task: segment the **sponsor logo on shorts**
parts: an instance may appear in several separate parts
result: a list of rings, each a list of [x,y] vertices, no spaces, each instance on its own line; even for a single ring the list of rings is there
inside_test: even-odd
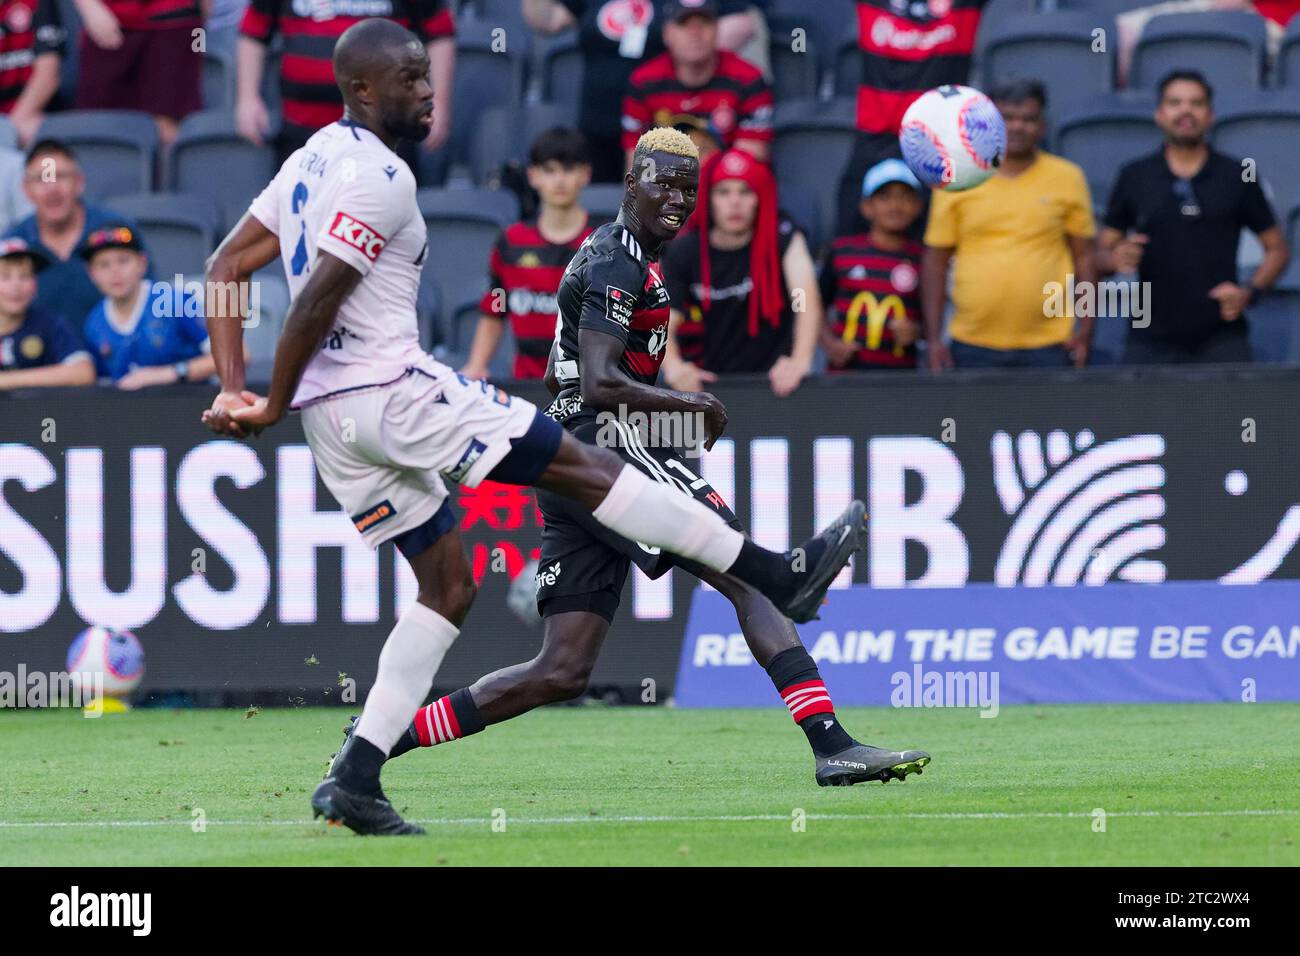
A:
[[[387,520],[397,514],[397,509],[386,499],[351,518],[358,532],[364,533],[369,529]]]
[[[535,580],[535,592],[539,593],[542,586],[554,586],[558,581],[561,571],[561,565],[558,560],[552,566],[538,571]]]
[[[360,220],[341,211],[336,214],[329,230],[329,235],[358,250],[371,261],[375,261],[386,244],[386,238]]]
[[[442,472],[444,476],[455,482],[461,482],[472,467],[486,449],[486,444],[474,437],[455,466]]]
[[[634,297],[627,291],[607,284],[606,291],[606,317],[626,327],[630,326],[632,316]]]

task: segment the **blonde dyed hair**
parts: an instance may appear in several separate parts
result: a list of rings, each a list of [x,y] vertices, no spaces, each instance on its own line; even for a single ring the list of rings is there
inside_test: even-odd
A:
[[[661,126],[652,128],[641,135],[636,144],[632,159],[632,170],[639,170],[647,156],[653,152],[660,152],[699,160],[699,149],[688,135],[674,128]]]

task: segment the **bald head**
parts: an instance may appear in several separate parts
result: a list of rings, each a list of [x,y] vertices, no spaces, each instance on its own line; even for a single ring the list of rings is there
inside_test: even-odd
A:
[[[405,53],[417,54],[423,51],[423,46],[415,34],[391,20],[380,18],[369,18],[356,23],[342,34],[336,44],[333,54],[333,67],[337,83],[346,99],[349,95],[354,81],[374,82],[384,70]]]
[[[333,55],[333,67],[337,83],[342,93],[347,117],[370,129],[390,144],[400,140],[420,141],[426,138],[431,127],[433,106],[429,59],[424,45],[415,34],[391,20],[372,18],[360,21],[345,31],[336,43]]]

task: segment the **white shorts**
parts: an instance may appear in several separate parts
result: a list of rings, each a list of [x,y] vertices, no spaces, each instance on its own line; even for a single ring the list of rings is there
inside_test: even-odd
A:
[[[448,496],[444,478],[475,488],[511,449],[511,440],[525,435],[538,412],[531,402],[506,394],[485,383],[462,380],[454,370],[432,360],[391,384],[344,394],[306,406],[301,412],[304,431],[321,478],[372,547],[425,524],[439,509]]]

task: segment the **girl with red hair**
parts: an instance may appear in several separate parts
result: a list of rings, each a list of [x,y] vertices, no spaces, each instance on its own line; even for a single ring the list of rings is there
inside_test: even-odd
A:
[[[767,373],[773,391],[779,398],[793,393],[811,369],[823,312],[813,260],[801,230],[778,210],[775,180],[769,168],[744,151],[733,149],[714,154],[705,162],[700,175],[700,200],[690,228],[666,248],[663,270],[673,306],[663,371],[668,382],[675,390],[698,391],[722,374]]]

